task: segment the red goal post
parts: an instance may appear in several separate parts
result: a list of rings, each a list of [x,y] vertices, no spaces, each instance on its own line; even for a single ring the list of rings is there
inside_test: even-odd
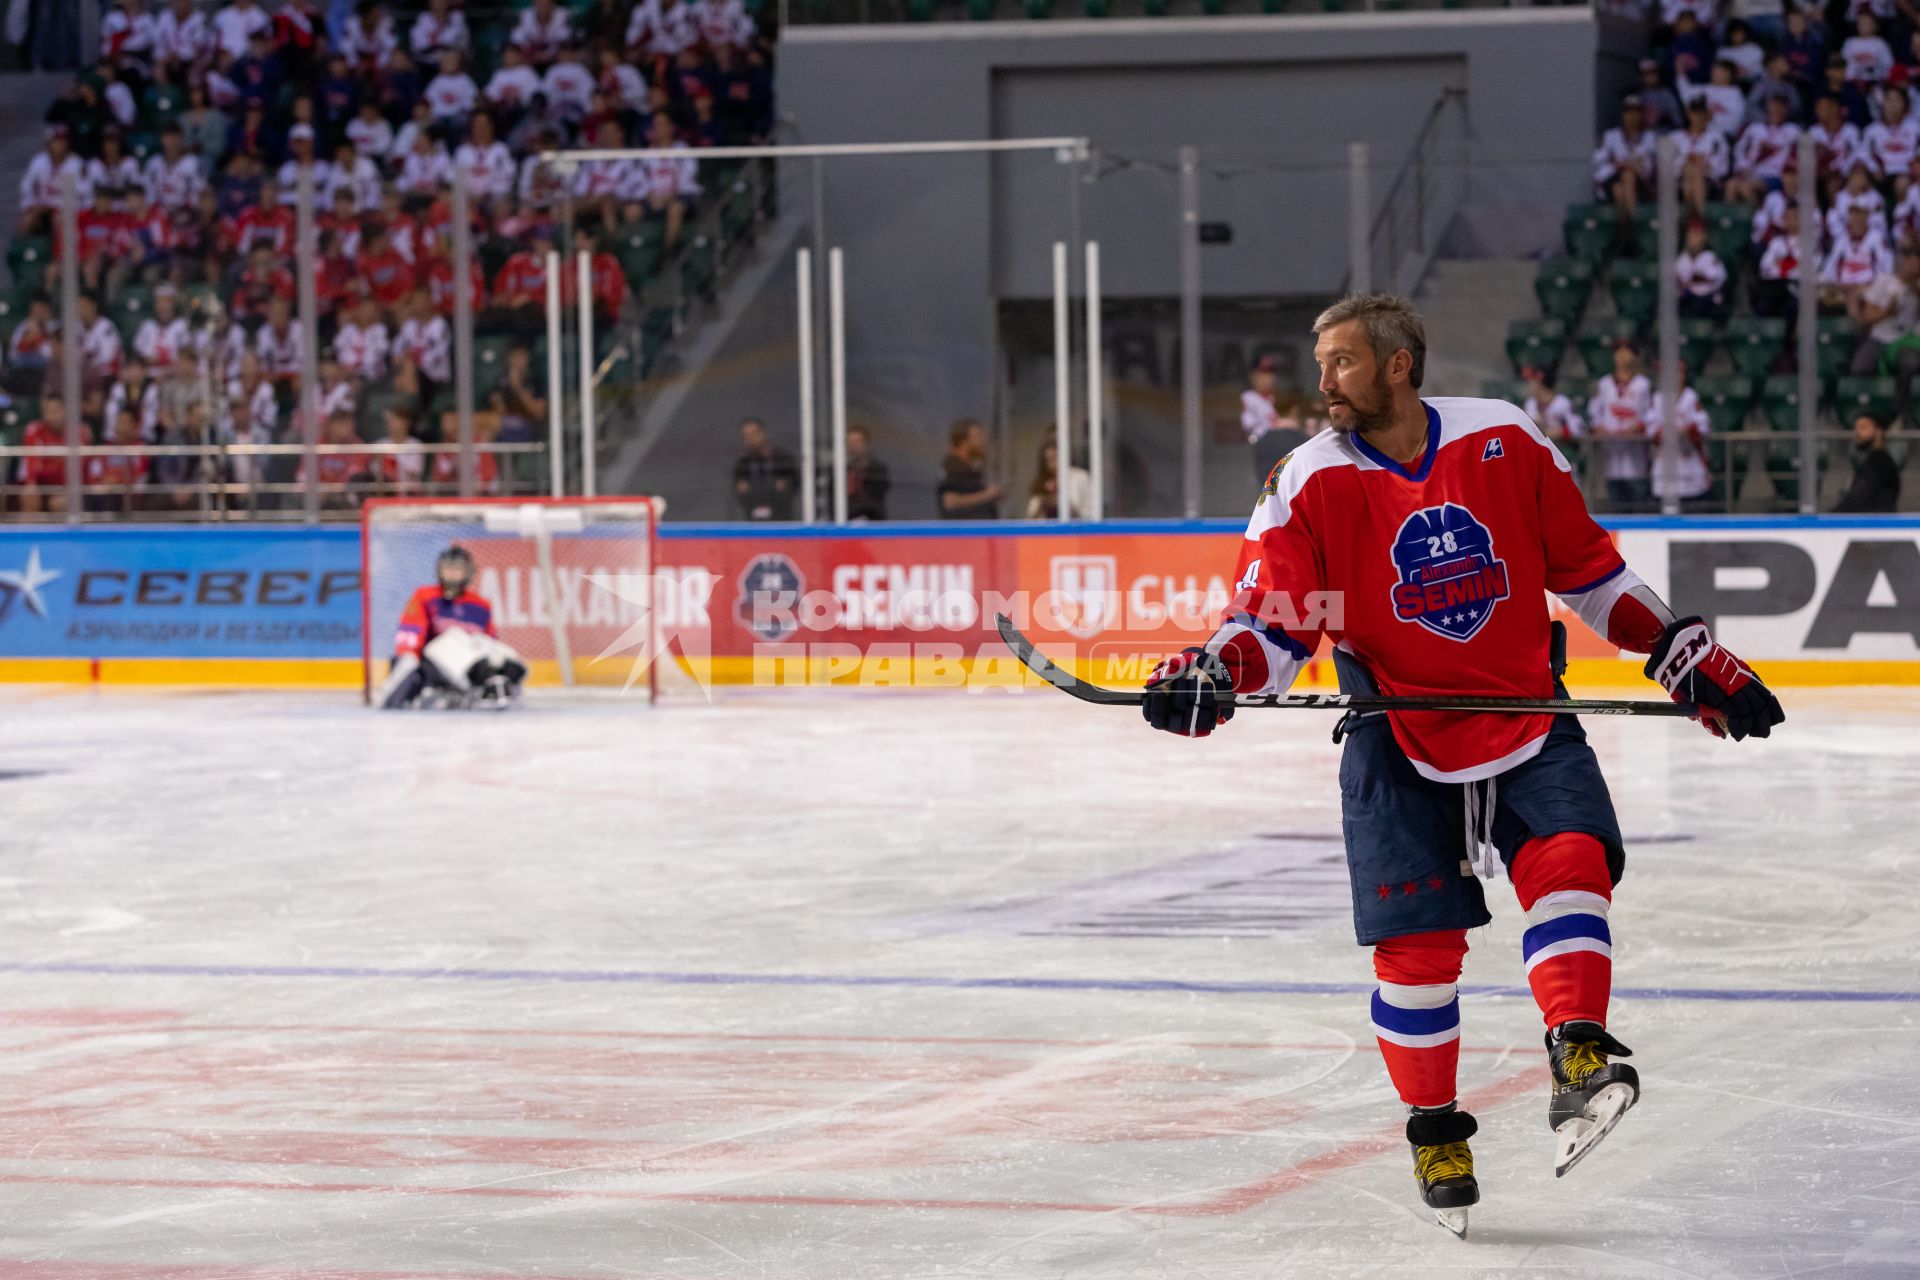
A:
[[[435,583],[437,559],[451,544],[463,546],[475,560],[474,590],[490,601],[500,638],[520,652],[529,667],[528,688],[593,688],[657,698],[661,640],[656,605],[658,520],[665,503],[649,496],[596,498],[405,498],[368,500],[361,513],[363,696],[368,703],[384,678],[401,612],[416,589]]]

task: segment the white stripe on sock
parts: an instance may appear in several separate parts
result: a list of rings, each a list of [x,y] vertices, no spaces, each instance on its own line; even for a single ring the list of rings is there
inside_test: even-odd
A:
[[[1595,938],[1577,937],[1557,941],[1541,948],[1525,961],[1525,969],[1529,973],[1539,964],[1562,955],[1581,952],[1593,952],[1611,959],[1611,949],[1608,943]]]
[[[1374,1032],[1379,1039],[1399,1046],[1411,1048],[1427,1048],[1437,1046],[1460,1039],[1460,1029],[1458,1025],[1443,1031],[1424,1034],[1410,1034],[1389,1030],[1374,1023]]]
[[[1383,1003],[1405,1009],[1431,1009],[1444,1007],[1457,997],[1457,984],[1404,985],[1382,981],[1377,984]]]
[[[1609,900],[1601,895],[1581,890],[1562,890],[1543,895],[1525,914],[1526,923],[1532,926],[1572,914],[1594,914],[1604,919],[1608,918]]]

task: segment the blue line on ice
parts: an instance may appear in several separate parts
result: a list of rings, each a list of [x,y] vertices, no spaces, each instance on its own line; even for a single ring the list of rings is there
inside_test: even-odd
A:
[[[306,966],[75,962],[0,962],[0,972],[115,976],[386,979],[485,982],[626,983],[672,985],[747,985],[1099,991],[1186,992],[1230,995],[1348,995],[1372,993],[1372,983],[1190,981],[1162,979],[719,973],[594,970],[390,968],[370,966]],[[1920,1003],[1920,990],[1766,989],[1658,987],[1616,988],[1612,996],[1623,999],[1777,1002]],[[1528,988],[1515,986],[1466,987],[1467,995],[1531,997]]]

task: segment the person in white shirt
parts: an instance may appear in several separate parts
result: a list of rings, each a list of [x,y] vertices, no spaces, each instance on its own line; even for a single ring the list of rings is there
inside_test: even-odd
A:
[[[1719,319],[1725,316],[1728,271],[1709,244],[1708,229],[1704,222],[1694,220],[1687,225],[1684,247],[1673,262],[1679,293],[1678,308],[1682,317],[1694,319]]]
[[[1904,415],[1908,411],[1913,378],[1920,370],[1920,337],[1915,334],[1920,321],[1920,247],[1909,245],[1901,250],[1894,272],[1880,275],[1850,299],[1848,314],[1861,334],[1848,371],[1855,377],[1869,377],[1891,372],[1897,382],[1897,413]]]
[[[534,4],[522,12],[509,37],[509,45],[518,48],[529,63],[542,68],[552,62],[572,39],[570,15],[553,0],[534,0]]]
[[[121,134],[117,127],[109,127],[100,138],[101,151],[99,155],[88,161],[83,171],[83,188],[89,200],[94,190],[102,188],[123,193],[135,187],[146,188],[141,166],[137,159],[126,153]]]
[[[431,109],[432,118],[457,130],[463,129],[478,100],[478,88],[464,69],[462,55],[455,51],[446,51],[441,56],[438,74],[426,86],[424,97]]]
[[[567,181],[542,158],[540,151],[554,148],[558,142],[557,136],[543,135],[543,146],[524,157],[521,163],[516,193],[522,204],[535,210],[547,210],[552,208],[565,196]],[[594,167],[582,165],[582,171]]]
[[[603,93],[611,89],[620,105],[628,111],[638,114],[647,110],[648,88],[638,69],[623,60],[620,51],[612,48],[602,48],[599,54],[599,81]]]
[[[1877,179],[1890,180],[1906,175],[1916,154],[1920,154],[1920,124],[1909,115],[1910,103],[1905,90],[1896,86],[1887,88],[1880,96],[1881,119],[1862,130],[1860,156],[1873,165]]]
[[[297,123],[288,133],[289,158],[279,167],[275,179],[280,199],[291,206],[296,204],[299,181],[303,170],[310,173],[316,200],[329,200],[326,194],[332,175],[332,164],[315,158],[315,132],[311,125]]]
[[[1697,99],[1687,105],[1687,127],[1675,135],[1678,158],[1681,164],[1680,185],[1683,202],[1695,216],[1704,216],[1706,205],[1716,199],[1730,172],[1730,150],[1725,135],[1711,126],[1711,115],[1704,101]]]
[[[1653,134],[1644,127],[1642,106],[1637,95],[1628,95],[1623,101],[1619,126],[1606,131],[1593,156],[1593,174],[1597,198],[1612,201],[1618,213],[1623,235],[1630,235],[1637,205],[1652,195],[1657,143]],[[665,118],[663,112],[654,119]]]
[[[254,336],[254,352],[264,375],[273,381],[290,385],[297,380],[300,370],[301,327],[297,319],[293,318],[290,305],[284,297],[275,294],[268,302],[266,319]]]
[[[469,190],[478,199],[489,200],[511,195],[517,174],[515,163],[506,145],[496,139],[492,119],[486,112],[479,112],[472,117],[468,140],[456,148],[452,164],[465,175]]]
[[[1716,53],[1716,59],[1731,63],[1735,67],[1737,79],[1743,83],[1751,82],[1761,74],[1765,58],[1765,49],[1753,40],[1749,26],[1743,19],[1735,17],[1726,23],[1721,44]]]
[[[1242,393],[1240,425],[1251,447],[1255,483],[1263,485],[1285,456],[1307,439],[1297,418],[1280,410],[1277,403],[1277,383],[1278,363],[1274,356],[1260,357],[1249,374],[1250,386]]]
[[[426,133],[431,137],[436,132],[430,105],[423,99],[416,99],[409,119],[401,124],[394,134],[393,142],[387,153],[387,160],[396,170],[406,157],[415,150],[416,140],[419,134]]]
[[[345,136],[359,154],[377,163],[382,162],[389,156],[394,140],[394,130],[381,113],[377,102],[370,99],[363,102],[356,117],[347,124],[344,130]]]
[[[1791,106],[1784,97],[1774,96],[1767,100],[1767,119],[1751,124],[1740,136],[1734,152],[1734,175],[1726,184],[1727,199],[1743,203],[1757,203],[1764,193],[1779,182],[1801,134],[1801,128],[1787,119]]]
[[[441,53],[450,50],[465,55],[470,45],[469,28],[463,11],[453,7],[452,0],[430,0],[428,9],[415,20],[410,33],[410,43],[414,57],[422,61],[436,60]]]
[[[429,131],[421,130],[414,133],[413,148],[402,161],[397,182],[398,190],[409,196],[432,198],[452,182],[452,165],[441,143]]]
[[[319,400],[319,419],[323,422],[341,413],[351,416],[356,412],[358,400],[358,387],[353,379],[341,366],[331,346],[320,351],[318,371],[321,385]]]
[[[391,348],[389,333],[371,299],[362,299],[352,308],[350,320],[339,327],[334,340],[335,355],[343,369],[366,382],[377,382],[386,375]]]
[[[554,110],[563,120],[576,121],[587,113],[597,85],[594,77],[581,62],[578,51],[569,47],[547,70],[542,81],[542,88]]]
[[[344,191],[352,195],[357,209],[361,212],[368,212],[380,207],[383,186],[379,170],[371,160],[359,152],[350,141],[344,139],[339,143],[326,183],[323,207],[333,207],[337,193]]]
[[[516,119],[543,88],[542,78],[527,62],[524,53],[516,47],[510,46],[503,53],[502,64],[489,79],[483,94],[489,106],[509,119]]]
[[[423,378],[437,385],[444,385],[452,379],[451,348],[451,331],[447,321],[434,310],[429,292],[417,289],[408,299],[406,319],[395,338],[393,352],[395,358],[406,357],[413,360]]]
[[[23,231],[27,234],[51,230],[53,217],[60,207],[63,185],[70,176],[75,187],[77,201],[84,201],[85,166],[82,160],[70,152],[67,128],[63,124],[48,127],[44,149],[34,155],[21,179],[19,201]]]
[[[743,50],[751,44],[756,33],[756,25],[740,0],[692,0],[688,6],[690,19],[709,48],[727,45]]]
[[[1823,305],[1837,308],[1850,306],[1853,294],[1866,287],[1876,277],[1892,270],[1892,258],[1884,239],[1871,228],[1867,210],[1859,205],[1849,211],[1846,229],[1843,234],[1835,239],[1820,267],[1821,297]]]
[[[1865,90],[1876,89],[1886,80],[1894,64],[1891,48],[1879,33],[1879,22],[1872,12],[1861,12],[1855,20],[1855,34],[1847,39],[1841,47],[1840,55],[1845,64],[1848,81]]]
[[[247,55],[251,38],[256,33],[271,31],[271,18],[255,0],[234,0],[230,4],[216,12],[213,19],[213,28],[218,49],[229,57],[237,60]]]
[[[1638,357],[1631,343],[1623,340],[1614,349],[1614,372],[1597,384],[1587,412],[1589,430],[1598,447],[1610,503],[1617,509],[1636,509],[1644,506],[1650,494],[1646,439],[1653,392],[1648,378],[1638,372]]]
[[[232,321],[230,313],[221,308],[210,322],[192,332],[193,353],[196,363],[204,362],[208,376],[223,383],[236,375],[244,356],[249,353],[248,337],[244,328]]]
[[[1843,236],[1852,209],[1859,206],[1867,211],[1870,229],[1878,231],[1884,239],[1889,233],[1889,225],[1885,198],[1874,184],[1866,163],[1862,161],[1856,163],[1847,175],[1845,186],[1835,193],[1824,225],[1829,241]]]
[[[642,0],[631,15],[625,39],[629,57],[649,57],[671,60],[698,42],[699,32],[688,6],[676,0]]]
[[[174,83],[183,83],[191,70],[201,65],[215,50],[215,33],[206,15],[194,7],[194,0],[168,0],[168,8],[154,20],[154,43],[156,64]]]
[[[1709,82],[1702,84],[1681,75],[1677,81],[1678,92],[1683,100],[1690,103],[1696,100],[1704,102],[1710,111],[1713,125],[1731,140],[1737,136],[1745,120],[1746,106],[1744,95],[1735,82],[1735,69],[1732,63],[1716,60],[1711,69]]]
[[[666,215],[665,241],[669,245],[675,244],[692,201],[703,191],[697,179],[697,163],[690,148],[678,138],[676,127],[667,112],[661,110],[652,117],[649,127],[648,147],[655,149],[670,149],[687,153],[682,157],[656,157],[642,161],[647,177],[649,207]]]
[[[137,71],[143,71],[152,65],[155,56],[157,31],[154,17],[145,10],[142,0],[118,0],[118,4],[102,16],[100,30],[101,62],[110,65],[122,63]]]
[[[1809,131],[1814,138],[1818,172],[1827,191],[1840,184],[1858,159],[1862,142],[1860,131],[1845,116],[1844,106],[1838,97],[1830,93],[1823,93],[1815,100],[1814,109],[1816,122]]]
[[[133,343],[134,351],[158,379],[165,379],[191,358],[192,333],[186,319],[178,314],[177,292],[172,285],[163,283],[155,289],[152,312],[139,324]]]
[[[182,133],[177,125],[169,122],[160,132],[161,149],[149,158],[144,169],[142,180],[151,202],[173,212],[178,212],[195,207],[205,183],[200,157],[185,150]]]
[[[1678,369],[1679,390],[1672,414],[1668,413],[1664,397],[1656,392],[1647,415],[1647,433],[1652,454],[1651,491],[1658,498],[1676,497],[1684,501],[1701,498],[1711,490],[1712,477],[1704,442],[1711,429],[1711,422],[1700,401],[1697,391],[1688,384],[1688,372],[1683,362]],[[1668,463],[1662,438],[1670,424],[1678,436],[1674,459]]]
[[[382,492],[390,494],[405,495],[418,492],[425,468],[425,455],[420,442],[412,433],[412,410],[395,404],[385,409],[383,414],[385,434],[369,451],[374,468],[374,473]]]
[[[257,355],[247,350],[238,359],[234,374],[226,383],[226,397],[231,413],[237,406],[261,437],[261,442],[270,442],[278,429],[278,404],[272,382],[267,378]]]
[[[375,74],[386,65],[399,45],[392,18],[373,0],[360,0],[350,21],[345,24],[338,52],[345,56],[349,63],[365,75]]]
[[[109,387],[103,421],[117,422],[121,412],[132,412],[138,427],[141,439],[149,443],[158,443],[160,388],[148,375],[146,365],[136,354],[125,359],[119,375]]]
[[[112,320],[101,314],[95,296],[83,290],[78,296],[78,330],[82,337],[82,361],[84,370],[89,378],[104,382],[117,376],[123,356],[123,343],[117,328]]]
[[[1763,252],[1766,245],[1780,233],[1787,210],[1797,208],[1799,177],[1797,167],[1789,167],[1783,174],[1780,188],[1767,194],[1751,219],[1751,244]]]
[[[1530,366],[1521,372],[1527,386],[1527,394],[1522,409],[1547,438],[1563,444],[1585,438],[1587,426],[1568,396],[1555,390],[1547,380],[1545,370]]]

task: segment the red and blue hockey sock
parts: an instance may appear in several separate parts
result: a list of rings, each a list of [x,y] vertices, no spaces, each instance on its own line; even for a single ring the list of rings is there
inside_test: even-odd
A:
[[[1603,845],[1586,833],[1564,833],[1528,841],[1513,859],[1511,876],[1528,924],[1521,943],[1529,984],[1549,1030],[1570,1021],[1588,1021],[1605,1026],[1611,983],[1611,937],[1608,918],[1612,882]]]
[[[1440,1107],[1455,1101],[1460,1032],[1457,984],[1467,947],[1465,930],[1445,930],[1392,937],[1374,946],[1374,965],[1379,985],[1372,999],[1372,1020],[1380,1050],[1398,1094],[1409,1107]]]

